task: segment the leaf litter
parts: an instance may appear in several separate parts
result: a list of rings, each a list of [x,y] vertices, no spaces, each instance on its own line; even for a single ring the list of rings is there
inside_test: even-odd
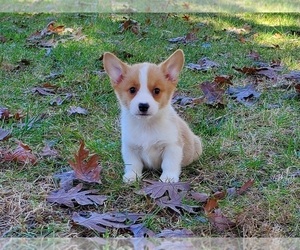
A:
[[[256,89],[254,84],[248,84],[250,85],[234,87],[229,87],[226,92],[230,97],[235,99],[240,103],[244,104],[246,106],[251,106],[257,101],[261,94]]]
[[[30,164],[34,165],[37,163],[37,159],[36,155],[32,153],[32,149],[27,145],[21,142],[22,141],[17,141],[17,146],[14,151],[10,150],[1,150],[0,148],[0,155],[3,161],[4,160],[6,162],[14,161],[19,163],[26,164]]]
[[[84,141],[80,141],[80,146],[78,152],[74,154],[75,157],[75,161],[69,160],[69,165],[73,168],[76,178],[83,181],[90,183],[101,183],[100,177],[101,167],[98,162],[100,157],[96,154],[89,155],[89,150],[86,149]]]
[[[0,128],[0,141],[1,141],[8,139],[11,135],[12,130],[11,132],[11,130],[7,130]]]
[[[69,115],[77,115],[75,114],[83,115],[87,115],[88,113],[89,112],[85,109],[81,107],[77,106],[71,106],[67,111]]]
[[[96,231],[100,233],[105,233],[107,227],[110,228],[128,229],[134,225],[138,220],[143,218],[146,215],[142,213],[128,213],[112,212],[100,214],[101,213],[91,212],[86,215],[82,215],[76,212],[74,212],[72,216],[72,219],[74,223]]]
[[[187,68],[192,70],[201,71],[207,71],[216,68],[220,66],[219,63],[213,61],[206,57],[204,57],[199,60],[198,61],[196,64],[192,63],[188,63],[186,67]]]
[[[189,183],[182,182],[172,183],[146,180],[144,181],[151,184],[137,192],[137,194],[141,194],[148,195],[152,198],[159,207],[164,208],[169,208],[177,213],[182,214],[178,208],[186,211],[190,213],[196,213],[192,209],[199,206],[192,206],[181,203],[183,199],[191,188]]]
[[[69,40],[79,41],[86,38],[86,36],[82,34],[82,28],[75,29],[69,28],[65,28],[65,26],[63,25],[56,26],[56,21],[52,21],[48,23],[46,27],[39,31],[37,31],[30,35],[27,39],[27,41],[28,45],[41,47],[42,48],[55,48],[58,44],[59,42],[63,43]]]
[[[51,203],[56,203],[64,205],[70,207],[74,208],[74,204],[73,200],[75,200],[78,204],[83,205],[92,205],[94,204],[99,205],[103,205],[104,201],[108,198],[106,196],[102,195],[98,195],[98,190],[92,189],[94,190],[88,190],[82,191],[83,185],[84,184],[80,183],[78,185],[72,188],[67,191],[66,190],[62,188],[56,191],[51,192],[47,197],[47,201]]]

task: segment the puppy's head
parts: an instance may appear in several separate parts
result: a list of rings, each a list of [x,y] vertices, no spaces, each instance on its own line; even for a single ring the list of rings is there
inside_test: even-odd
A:
[[[128,110],[133,115],[140,118],[147,117],[151,117],[158,113],[160,109],[165,107],[170,104],[170,101],[174,92],[178,81],[178,77],[184,63],[184,54],[182,50],[177,50],[166,60],[158,65],[150,63],[144,63],[129,65],[123,62],[113,54],[108,52],[104,53],[103,60],[104,68],[110,78],[111,83],[122,107]]]

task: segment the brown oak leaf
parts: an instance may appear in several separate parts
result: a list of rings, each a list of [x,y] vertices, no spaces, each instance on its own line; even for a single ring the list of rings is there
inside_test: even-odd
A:
[[[80,147],[77,153],[75,153],[75,160],[73,161],[69,160],[69,163],[73,169],[75,173],[76,178],[90,183],[101,183],[100,176],[101,168],[98,162],[99,160],[99,156],[95,154],[89,156],[89,150],[88,150],[84,148],[85,144],[81,140]]]
[[[136,221],[144,217],[144,214],[140,213],[121,213],[115,212],[107,213],[99,214],[101,213],[92,212],[86,215],[87,216],[78,214],[80,213],[74,212],[72,216],[72,219],[74,223],[96,231],[100,233],[105,233],[106,231],[106,227],[115,228],[130,228],[134,223],[135,225]]]
[[[19,163],[28,164],[30,164],[29,163],[33,165],[37,163],[37,157],[33,154],[31,149],[28,145],[24,144],[20,141],[18,141],[18,145],[14,151],[12,153],[10,150],[2,152],[5,161],[15,161]]]
[[[165,195],[166,193],[171,198],[169,199],[177,200],[175,199],[181,198],[180,193],[180,192],[185,191],[189,191],[191,187],[189,183],[183,182],[172,183],[156,181],[146,180],[143,181],[151,184],[138,191],[139,192],[136,193],[141,194],[149,195],[151,198],[156,199],[161,197]]]
[[[47,198],[47,201],[51,203],[55,203],[62,204],[69,207],[74,207],[74,203],[73,200],[75,200],[78,204],[83,205],[89,205],[94,204],[103,205],[104,201],[108,198],[106,196],[102,195],[97,195],[98,191],[99,190],[89,190],[81,191],[84,184],[80,183],[78,185],[74,187],[67,191],[63,188],[56,191],[50,193]]]

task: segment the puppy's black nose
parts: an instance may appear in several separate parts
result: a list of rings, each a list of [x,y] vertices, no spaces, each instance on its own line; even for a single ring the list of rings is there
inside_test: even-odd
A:
[[[149,104],[147,103],[139,103],[139,107],[138,105],[140,111],[143,112],[147,112],[149,108]]]

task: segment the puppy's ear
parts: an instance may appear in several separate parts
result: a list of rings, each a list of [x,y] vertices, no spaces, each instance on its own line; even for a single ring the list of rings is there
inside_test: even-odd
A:
[[[173,82],[177,83],[179,74],[183,67],[184,63],[184,54],[182,50],[180,49],[178,49],[166,60],[159,65],[163,72],[166,78],[172,82]]]
[[[105,71],[106,71],[110,78],[112,83],[114,84],[118,84],[121,82],[122,82],[124,76],[129,66],[123,62],[117,57],[113,54],[109,52],[105,52],[103,56],[103,63]]]

